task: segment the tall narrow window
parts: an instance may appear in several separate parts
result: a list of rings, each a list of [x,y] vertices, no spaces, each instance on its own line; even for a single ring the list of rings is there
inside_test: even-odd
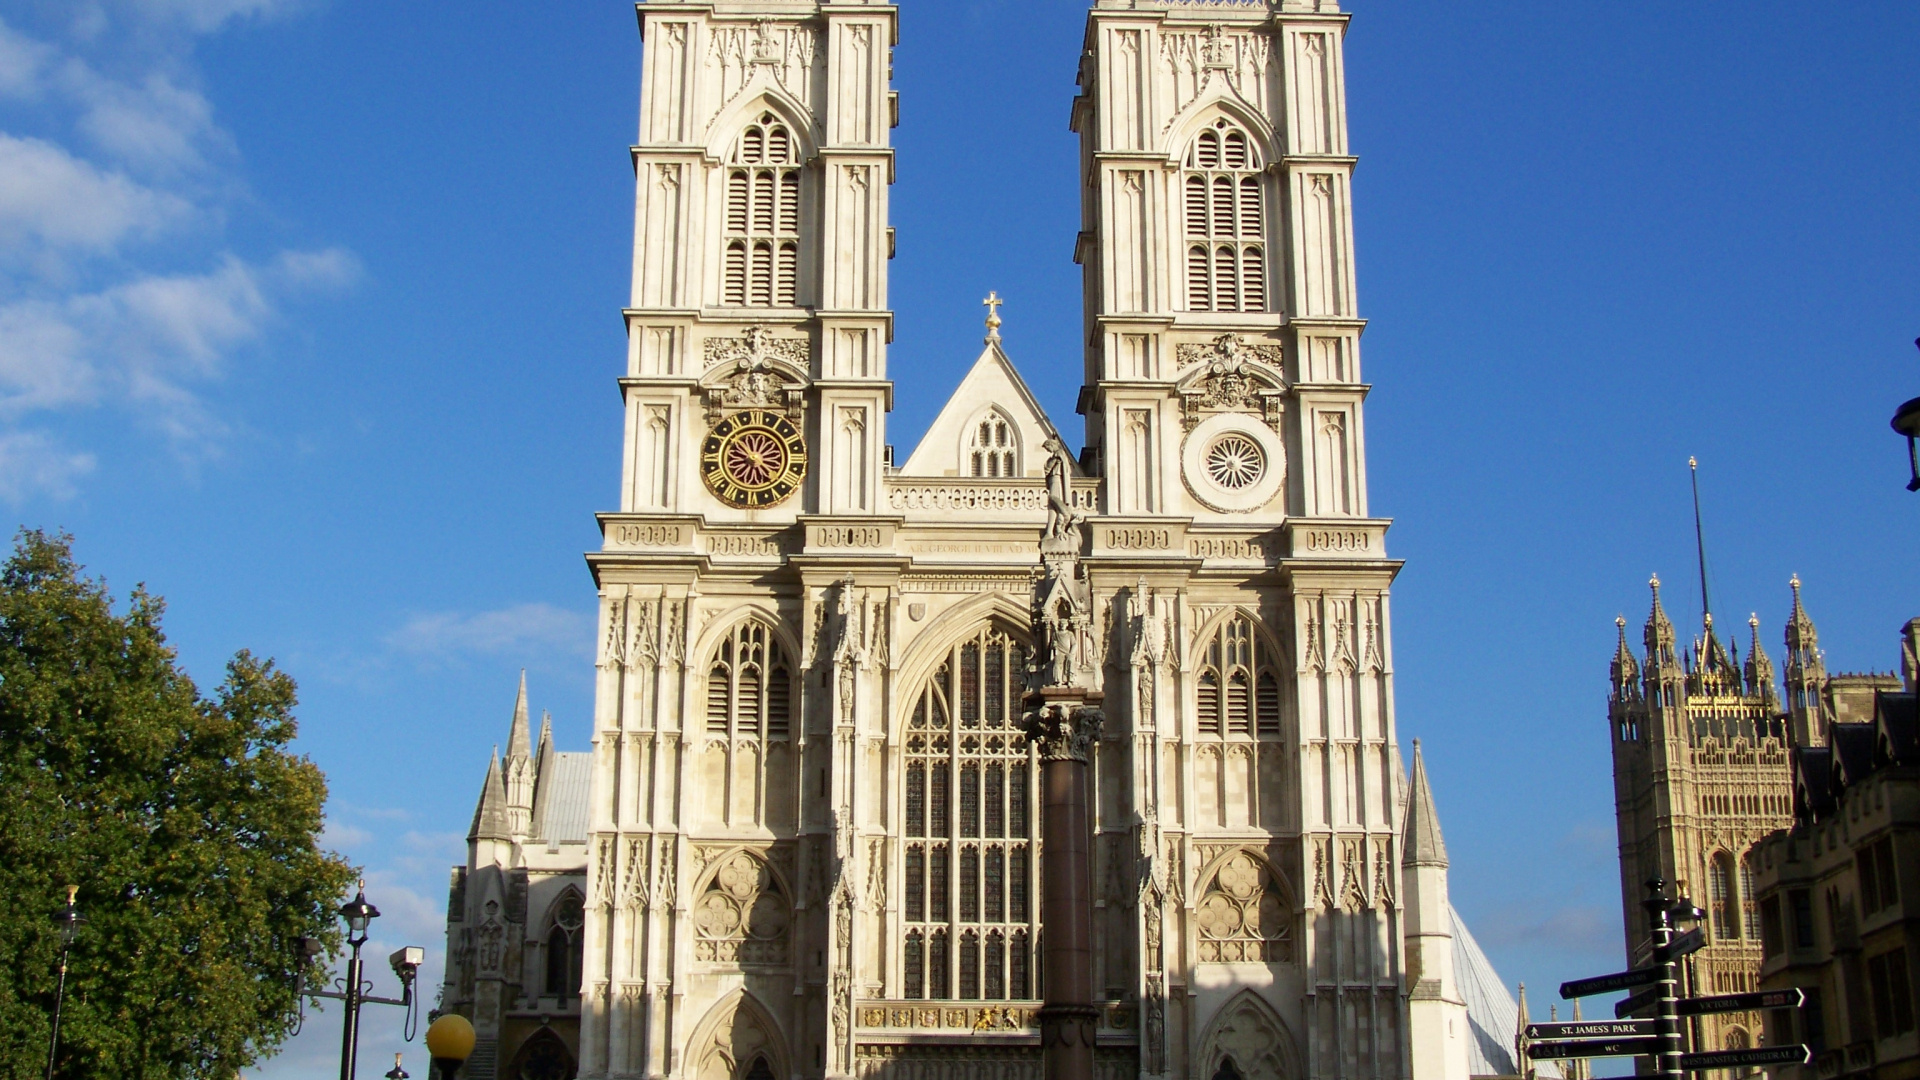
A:
[[[907,934],[903,959],[903,971],[905,986],[905,997],[912,999],[925,997],[924,962],[925,945],[923,932],[914,929]]]
[[[1004,416],[994,412],[982,419],[971,429],[967,454],[970,475],[976,477],[1013,477],[1019,475],[1017,447],[1012,425]]]
[[[911,835],[926,837],[924,903],[920,901],[918,844],[907,852],[905,933],[920,933],[925,944],[924,986],[926,998],[1032,999],[1031,956],[1026,951],[1038,928],[1030,878],[1036,861],[1032,831],[1036,762],[1019,727],[1021,683],[1027,657],[1024,645],[1003,630],[985,627],[955,644],[916,697],[905,732],[907,827]]]
[[[1731,859],[1725,852],[1714,855],[1709,864],[1709,894],[1711,909],[1711,916],[1716,938],[1723,940],[1737,939],[1740,935],[1739,925],[1735,917],[1732,889]]]
[[[1750,854],[1742,859],[1740,866],[1740,899],[1742,908],[1745,937],[1757,941],[1760,937],[1759,908],[1757,898],[1757,887]]]
[[[1207,640],[1196,684],[1196,724],[1199,735],[1210,736],[1275,738],[1281,734],[1282,712],[1280,669],[1273,650],[1248,617],[1238,614],[1224,621]]]
[[[569,890],[554,907],[547,942],[545,990],[547,995],[563,998],[576,997],[580,990],[584,952],[583,939],[584,904],[579,893]]]
[[[794,141],[787,127],[771,113],[765,113],[742,131],[728,166],[726,186],[723,299],[728,306],[792,306],[797,302],[798,248],[802,177]]]
[[[708,668],[705,727],[708,735],[718,738],[783,739],[789,736],[791,724],[792,673],[779,643],[766,624],[748,620],[735,627],[721,641]]]
[[[1248,134],[1223,118],[1198,134],[1187,155],[1182,183],[1189,311],[1258,312],[1267,310],[1266,259],[1262,167]]]

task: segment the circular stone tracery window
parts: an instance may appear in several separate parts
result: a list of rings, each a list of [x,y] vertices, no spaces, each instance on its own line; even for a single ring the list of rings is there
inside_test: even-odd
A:
[[[1260,446],[1244,434],[1233,432],[1216,439],[1206,451],[1205,465],[1209,478],[1228,491],[1240,491],[1258,482],[1266,472],[1265,455]]]
[[[1186,435],[1181,452],[1181,476],[1188,491],[1208,509],[1229,513],[1250,513],[1266,509],[1280,494],[1286,478],[1286,452],[1277,432],[1257,418],[1239,413],[1218,413],[1201,421]]]

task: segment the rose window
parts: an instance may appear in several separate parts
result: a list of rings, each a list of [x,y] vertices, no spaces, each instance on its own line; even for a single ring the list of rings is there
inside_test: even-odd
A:
[[[1239,491],[1257,483],[1265,473],[1265,455],[1258,443],[1246,435],[1229,432],[1215,441],[1206,451],[1205,468],[1208,476],[1213,482],[1230,491]]]

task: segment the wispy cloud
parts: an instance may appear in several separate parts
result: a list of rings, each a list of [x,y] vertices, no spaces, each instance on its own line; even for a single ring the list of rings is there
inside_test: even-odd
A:
[[[1599,953],[1617,950],[1620,942],[1619,909],[1590,905],[1564,905],[1513,910],[1475,925],[1474,934],[1486,947],[1524,946],[1550,940],[1558,950]]]
[[[472,612],[440,612],[415,615],[386,637],[384,642],[398,652],[428,663],[443,663],[470,656],[512,656],[521,657],[561,655],[569,658],[590,657],[593,643],[591,618],[587,614],[545,603],[528,603],[490,611]]]
[[[305,6],[297,0],[93,0],[73,6],[66,21],[29,33],[0,19],[0,91],[12,130],[0,130],[0,498],[15,502],[37,495],[68,497],[98,461],[95,448],[61,446],[42,418],[97,409],[124,410],[186,463],[216,458],[243,423],[212,392],[243,357],[263,352],[299,298],[354,283],[360,267],[351,253],[338,249],[243,254],[221,249],[225,214],[246,198],[233,139],[220,125],[193,63],[195,38],[238,21],[279,16]]]

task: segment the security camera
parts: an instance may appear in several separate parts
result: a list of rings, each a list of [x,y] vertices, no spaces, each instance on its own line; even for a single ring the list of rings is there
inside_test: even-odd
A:
[[[404,983],[411,983],[418,969],[424,963],[425,951],[422,947],[409,946],[398,949],[390,955],[389,962],[396,975]]]

